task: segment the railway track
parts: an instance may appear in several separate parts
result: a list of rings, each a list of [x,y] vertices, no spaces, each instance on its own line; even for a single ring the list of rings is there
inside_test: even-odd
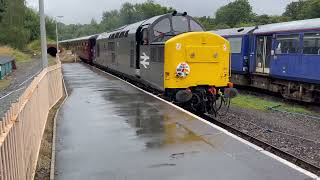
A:
[[[195,114],[206,120],[238,136],[258,146],[269,152],[278,156],[298,166],[315,174],[319,176],[320,176],[320,167],[317,166],[305,160],[295,156],[276,147],[270,144],[248,134],[243,132],[220,121],[213,117],[207,115]]]
[[[208,115],[204,114],[200,114],[191,110],[187,109],[186,110],[214,124],[240,137],[262,148],[267,151],[280,157],[296,165],[317,175],[318,176],[320,176],[320,167],[317,166],[301,158],[295,156],[276,147],[270,144],[239,130],[220,121],[215,117]],[[161,94],[163,93],[159,91],[136,80],[128,78],[128,77],[122,74],[104,68],[99,66],[95,66],[95,67],[104,71],[120,78],[128,82],[159,97],[167,101],[170,101]],[[177,105],[181,107],[179,104],[175,104]]]

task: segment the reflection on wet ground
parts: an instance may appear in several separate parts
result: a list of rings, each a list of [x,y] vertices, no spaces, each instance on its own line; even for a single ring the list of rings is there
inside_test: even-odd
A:
[[[70,97],[63,106],[58,116],[57,136],[56,175],[57,180],[84,179],[138,180],[189,179],[273,179],[304,179],[306,176],[264,155],[260,152],[230,137],[216,129],[207,125],[191,116],[180,111],[159,100],[154,98],[115,78],[81,64],[63,64],[65,79]]]

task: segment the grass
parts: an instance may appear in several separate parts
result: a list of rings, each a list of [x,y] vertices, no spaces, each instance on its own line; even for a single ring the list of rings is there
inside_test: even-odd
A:
[[[31,56],[20,51],[7,46],[1,46],[0,49],[0,55],[14,57],[17,62],[27,62],[31,61]]]
[[[5,78],[1,80],[0,81],[0,91],[4,90],[5,89],[10,86],[11,82],[11,79],[9,78]]]
[[[33,54],[41,54],[41,41],[39,40],[35,40],[31,42],[27,45],[27,50],[29,51]],[[52,40],[48,39],[47,40],[47,44],[55,44],[56,42]]]
[[[57,62],[56,58],[49,55],[48,58],[48,66],[51,66],[56,64]]]
[[[254,109],[263,111],[267,111],[268,109],[268,107],[273,107],[276,109],[284,111],[299,113],[311,115],[315,115],[316,113],[307,109],[304,107],[297,105],[292,105],[281,102],[279,102],[272,100],[268,99],[264,99],[264,98],[251,95],[247,95],[239,94],[236,98],[232,99],[231,104],[237,106],[245,108]]]

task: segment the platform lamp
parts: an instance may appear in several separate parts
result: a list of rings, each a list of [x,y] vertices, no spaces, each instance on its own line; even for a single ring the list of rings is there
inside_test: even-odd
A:
[[[65,16],[56,16],[55,20],[56,22],[56,45],[57,51],[57,55],[58,57],[60,52],[59,49],[59,44],[58,29],[58,18],[62,18]]]

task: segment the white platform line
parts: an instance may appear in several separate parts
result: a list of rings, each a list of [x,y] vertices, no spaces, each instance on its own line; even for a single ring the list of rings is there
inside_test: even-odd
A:
[[[320,180],[320,177],[296,165],[276,155],[264,150],[264,149],[246,140],[239,137],[220,127],[196,115],[178,106],[159,97],[138,87],[133,84],[118,77],[114,75],[100,69],[94,66],[91,66],[98,70],[113,77],[118,79],[123,82],[124,82],[141,91],[159,100],[168,104],[185,113],[205,123],[210,126],[219,130],[223,132],[229,136],[241,142],[270,157],[294,169],[314,179],[319,180]]]

